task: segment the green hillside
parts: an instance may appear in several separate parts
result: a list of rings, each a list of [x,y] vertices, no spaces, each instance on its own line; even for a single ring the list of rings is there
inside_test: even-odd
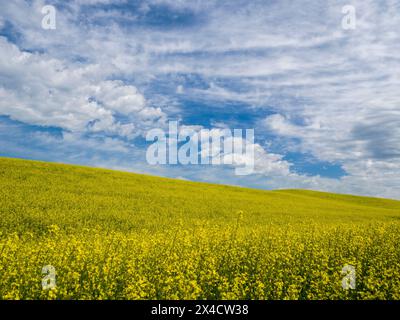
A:
[[[69,299],[356,299],[400,299],[400,290],[400,201],[299,190],[266,191],[170,179],[85,167],[4,158],[0,158],[0,299],[52,298]],[[342,286],[342,268],[347,264],[355,267],[357,288],[346,290]],[[57,273],[55,288],[44,290],[42,286],[42,266],[53,265]]]

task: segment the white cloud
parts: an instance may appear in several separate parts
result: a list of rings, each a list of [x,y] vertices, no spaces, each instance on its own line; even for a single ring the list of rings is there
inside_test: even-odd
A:
[[[274,177],[288,176],[290,173],[290,163],[284,160],[282,155],[267,152],[260,144],[249,141],[241,137],[230,137],[224,140],[228,144],[233,145],[231,152],[221,152],[221,150],[211,150],[212,157],[222,157],[221,163],[229,163],[236,168],[249,168],[247,172],[251,172],[251,173],[265,176],[269,178]],[[242,151],[238,153],[235,146],[241,146]]]
[[[53,126],[73,131],[103,131],[129,137],[142,134],[146,127],[165,118],[165,114],[159,109],[147,105],[144,96],[132,85],[127,85],[120,81],[105,80],[92,73],[93,68],[97,69],[93,65],[85,66],[70,64],[60,60],[52,58],[45,54],[30,53],[20,50],[4,38],[0,36],[0,52],[2,58],[0,64],[1,73],[0,102],[0,113],[9,116],[13,119],[36,125]],[[117,120],[118,113],[129,118],[129,123],[125,124]]]

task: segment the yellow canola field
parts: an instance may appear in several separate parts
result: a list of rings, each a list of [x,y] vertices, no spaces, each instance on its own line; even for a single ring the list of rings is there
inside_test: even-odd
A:
[[[0,158],[0,299],[400,299],[400,201],[340,195],[300,190],[265,191],[177,180],[92,168],[4,158]],[[49,281],[49,272],[42,269],[50,265],[56,272]],[[349,288],[350,275],[354,282]],[[353,274],[344,271],[353,268]]]

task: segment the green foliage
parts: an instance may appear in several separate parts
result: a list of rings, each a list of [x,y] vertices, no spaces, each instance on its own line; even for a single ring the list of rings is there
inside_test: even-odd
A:
[[[0,158],[0,299],[400,299],[400,202],[396,201],[298,190],[265,191],[176,180],[106,170],[22,160]],[[55,266],[57,273],[57,287],[49,290],[42,290],[42,268],[45,264]],[[343,290],[341,271],[344,265],[353,265],[356,270],[356,290]]]

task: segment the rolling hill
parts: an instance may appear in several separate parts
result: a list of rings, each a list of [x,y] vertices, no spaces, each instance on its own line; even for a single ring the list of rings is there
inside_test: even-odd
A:
[[[400,299],[400,252],[398,244],[400,237],[400,201],[299,190],[267,191],[171,179],[86,167],[4,158],[0,158],[0,290],[1,299],[269,299]],[[57,274],[55,288],[47,289],[43,286],[43,266],[54,266]],[[348,289],[343,287],[344,266],[350,266],[356,275],[357,287]]]

